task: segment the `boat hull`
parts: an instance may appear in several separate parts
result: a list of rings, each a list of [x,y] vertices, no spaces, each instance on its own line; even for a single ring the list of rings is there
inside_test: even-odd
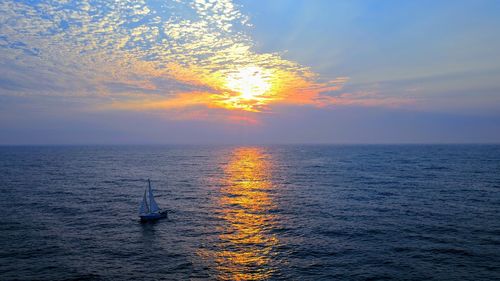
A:
[[[162,218],[166,218],[167,216],[167,212],[165,211],[163,212],[148,214],[140,215],[140,220],[144,222],[147,221],[154,221]]]

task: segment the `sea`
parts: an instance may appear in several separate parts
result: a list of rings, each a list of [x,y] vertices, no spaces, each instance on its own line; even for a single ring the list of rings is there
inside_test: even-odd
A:
[[[154,145],[150,146],[0,146],[0,280],[500,280],[500,145],[293,145],[239,146]],[[150,178],[157,203],[169,212],[168,217],[153,223],[140,223],[138,215],[139,206]]]

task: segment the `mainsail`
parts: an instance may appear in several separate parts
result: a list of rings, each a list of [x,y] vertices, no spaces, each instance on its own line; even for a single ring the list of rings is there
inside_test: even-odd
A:
[[[149,183],[149,195],[150,211],[151,213],[155,213],[159,211],[160,209],[155,200],[152,191],[150,181],[148,181]]]
[[[154,198],[152,191],[151,186],[150,180],[148,178],[148,189],[144,191],[143,199],[141,203],[139,213],[142,214],[150,214],[157,213],[160,209]]]
[[[144,192],[143,199],[141,203],[139,213],[142,214],[146,214],[150,213],[150,209],[147,202],[146,191],[146,189]]]

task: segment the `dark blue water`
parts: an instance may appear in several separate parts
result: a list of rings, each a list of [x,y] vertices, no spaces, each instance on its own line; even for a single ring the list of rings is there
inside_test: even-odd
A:
[[[268,280],[288,279],[296,280],[499,280],[500,273],[500,146],[421,145],[397,146],[270,146],[266,147],[206,146],[136,146],[0,147],[0,280]],[[152,179],[157,201],[161,207],[173,210],[167,219],[151,224],[139,224],[137,211],[148,178]]]

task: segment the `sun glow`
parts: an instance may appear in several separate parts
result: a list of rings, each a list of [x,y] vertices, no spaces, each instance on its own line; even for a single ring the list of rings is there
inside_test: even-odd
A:
[[[271,88],[269,72],[259,67],[251,66],[239,70],[239,72],[232,74],[227,78],[226,85],[228,88],[240,94],[239,98],[246,100],[259,99],[264,94]]]
[[[227,108],[251,110],[256,105],[265,104],[270,98],[269,93],[272,87],[271,76],[271,71],[257,66],[248,66],[229,74],[225,80],[224,87],[235,93],[223,101],[225,102]]]

